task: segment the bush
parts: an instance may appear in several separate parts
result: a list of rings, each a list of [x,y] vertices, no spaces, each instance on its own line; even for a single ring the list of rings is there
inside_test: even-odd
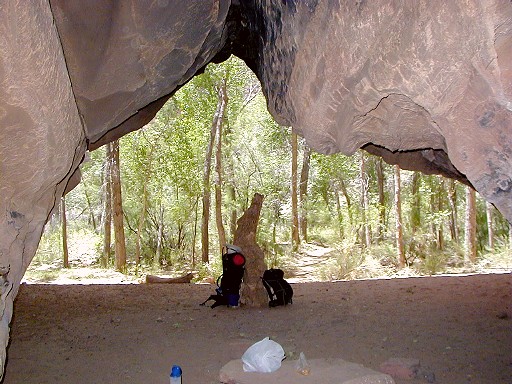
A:
[[[448,256],[445,252],[438,251],[438,252],[434,251],[425,255],[424,259],[421,262],[418,267],[419,272],[423,274],[434,275],[446,271],[447,266]]]
[[[210,280],[213,279],[214,283],[218,278],[218,277],[222,275],[222,261],[220,258],[216,258],[212,261],[211,259],[209,263],[200,263],[198,268],[195,273],[194,281],[198,282],[206,280]]]
[[[334,249],[331,253],[330,258],[320,270],[320,275],[323,280],[336,280],[353,278],[352,274],[362,265],[365,260],[365,254],[361,248],[355,242],[353,238],[351,239],[346,239],[339,243],[335,244]]]
[[[89,265],[96,264],[101,254],[102,246],[102,238],[90,228],[79,222],[68,224],[67,233],[69,260],[70,264]],[[31,263],[31,266],[49,265],[54,264],[62,267],[63,254],[61,226],[58,224],[54,224],[50,221],[45,228],[35,255]]]
[[[39,266],[45,264],[47,265],[61,262],[62,258],[61,234],[61,230],[60,226],[49,224],[45,228],[35,255],[31,263],[31,266]]]

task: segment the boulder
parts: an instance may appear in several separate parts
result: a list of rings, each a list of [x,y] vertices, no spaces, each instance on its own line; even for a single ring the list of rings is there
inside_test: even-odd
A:
[[[310,364],[310,375],[303,375],[298,372],[296,368],[296,361],[290,361],[286,360],[282,362],[281,368],[272,373],[244,372],[242,360],[232,360],[223,367],[220,372],[220,382],[227,384],[300,384],[304,383],[315,384],[394,384],[395,382],[389,375],[375,371],[358,364],[349,362],[339,359],[317,359],[307,360]]]

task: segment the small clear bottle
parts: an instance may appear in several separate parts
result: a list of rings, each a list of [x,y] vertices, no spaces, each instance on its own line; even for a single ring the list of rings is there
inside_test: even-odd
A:
[[[177,365],[173,365],[170,374],[170,384],[182,384],[182,371],[181,367]]]

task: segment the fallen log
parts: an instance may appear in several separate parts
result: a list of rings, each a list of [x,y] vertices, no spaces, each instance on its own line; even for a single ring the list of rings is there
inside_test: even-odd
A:
[[[190,283],[193,277],[194,277],[193,273],[189,273],[185,275],[180,277],[170,278],[161,277],[153,275],[146,275],[146,283],[152,283],[169,284]]]

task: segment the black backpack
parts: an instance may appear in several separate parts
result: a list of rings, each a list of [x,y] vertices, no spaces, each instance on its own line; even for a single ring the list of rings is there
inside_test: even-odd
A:
[[[292,304],[293,290],[291,286],[284,278],[284,272],[280,269],[269,269],[264,272],[262,279],[263,284],[267,291],[269,298],[269,307],[274,307],[282,305]]]
[[[211,295],[202,303],[199,305],[205,305],[208,301],[213,300],[215,301],[211,308],[223,305],[231,307],[237,307],[240,297],[240,288],[243,278],[246,259],[242,254],[240,248],[232,245],[226,245],[223,250],[222,259],[223,273],[217,280],[216,294]]]

